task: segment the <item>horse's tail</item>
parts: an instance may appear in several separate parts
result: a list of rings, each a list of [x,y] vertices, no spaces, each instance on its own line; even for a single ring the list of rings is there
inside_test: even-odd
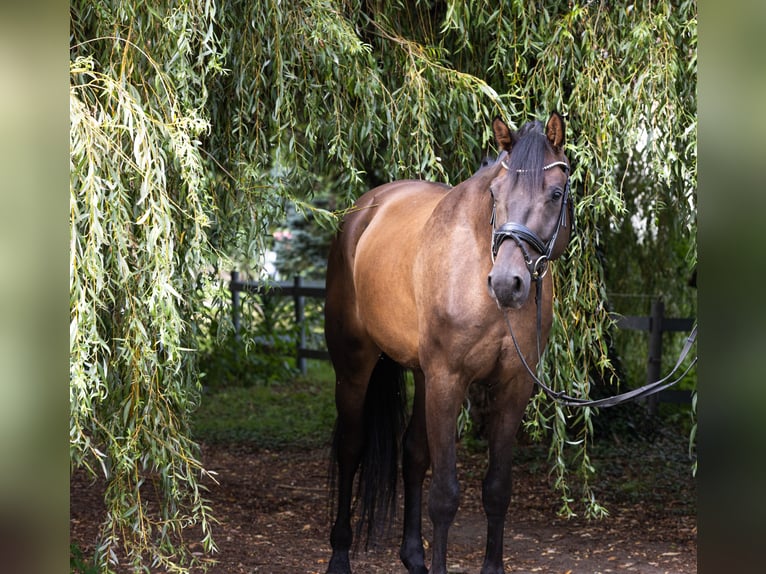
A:
[[[360,463],[356,496],[360,514],[356,530],[356,542],[363,538],[367,549],[370,543],[391,524],[395,515],[399,456],[404,428],[406,423],[406,393],[404,368],[382,353],[371,375],[364,402],[364,440]],[[337,432],[334,438],[333,450],[337,450]]]
[[[399,364],[383,354],[376,364],[371,376],[365,399],[364,414],[364,426],[365,440],[359,472],[358,495],[360,506],[360,517],[357,529],[357,540],[365,529],[365,549],[378,532],[390,524],[395,515],[398,474],[398,462],[402,436],[406,420],[406,404],[405,371]]]

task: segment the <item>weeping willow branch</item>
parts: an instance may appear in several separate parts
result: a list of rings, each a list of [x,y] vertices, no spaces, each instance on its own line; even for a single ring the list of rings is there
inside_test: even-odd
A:
[[[70,451],[72,463],[102,473],[108,482],[105,496],[108,512],[102,531],[99,563],[115,562],[121,545],[129,562],[137,571],[147,559],[171,570],[193,560],[183,545],[182,530],[192,524],[200,524],[206,550],[214,551],[209,508],[201,495],[200,480],[206,473],[198,459],[198,448],[189,437],[189,415],[195,406],[199,390],[191,348],[191,329],[187,321],[193,301],[188,283],[204,253],[209,219],[199,193],[202,184],[202,164],[194,139],[208,126],[178,109],[172,90],[154,63],[154,70],[166,92],[155,109],[139,98],[139,87],[96,71],[92,58],[76,58],[70,65]],[[148,487],[157,492],[157,506],[148,505],[144,497]]]
[[[106,561],[122,547],[136,570],[144,557],[171,570],[183,569],[188,557],[181,552],[183,524],[202,524],[207,549],[212,550],[209,510],[201,494],[201,469],[187,420],[200,396],[193,350],[206,312],[201,293],[210,272],[235,261],[257,272],[271,230],[291,204],[331,228],[335,217],[310,203],[321,194],[341,211],[370,186],[403,177],[458,182],[472,174],[487,151],[491,120],[498,113],[515,126],[555,110],[565,113],[579,228],[567,258],[554,268],[557,291],[554,324],[544,362],[555,388],[586,397],[597,381],[613,379],[605,341],[612,331],[607,310],[609,291],[669,294],[668,312],[690,312],[696,303],[682,293],[686,273],[696,260],[696,3],[692,0],[659,0],[649,3],[547,1],[543,2],[299,0],[291,3],[194,0],[175,2],[77,0],[71,3],[70,138],[70,434],[72,462],[108,477],[107,505],[109,512],[100,549]],[[550,444],[551,466],[565,515],[584,507],[587,516],[604,513],[590,490],[591,411],[565,411],[536,396],[530,405],[525,428]],[[162,503],[156,511],[146,506],[146,486],[154,485]],[[581,479],[580,493],[573,493],[568,479],[573,473]]]

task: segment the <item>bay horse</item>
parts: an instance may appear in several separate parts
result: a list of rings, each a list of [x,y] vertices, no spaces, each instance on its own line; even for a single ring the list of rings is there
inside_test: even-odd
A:
[[[565,252],[574,222],[569,191],[569,162],[564,153],[565,121],[554,111],[545,124],[534,120],[514,132],[498,117],[491,124],[499,150],[498,159],[455,187],[418,180],[395,181],[362,194],[344,220],[330,248],[326,278],[325,337],[335,372],[337,417],[333,438],[333,478],[338,512],[330,536],[332,551],[327,574],[351,574],[349,553],[355,536],[369,538],[390,522],[395,508],[399,450],[403,461],[404,511],[400,557],[409,574],[427,573],[421,527],[422,487],[429,465],[432,472],[427,508],[433,528],[431,574],[446,574],[447,538],[459,504],[456,458],[456,424],[469,384],[486,384],[491,400],[488,427],[489,465],[482,486],[482,501],[487,520],[486,550],[481,574],[504,573],[502,556],[505,518],[511,498],[511,446],[533,389],[533,381],[519,356],[520,351],[534,370],[551,327],[553,286],[547,263]],[[414,392],[411,415],[407,424],[404,371],[413,372]],[[359,508],[359,523],[355,535],[351,527],[352,505]],[[536,284],[536,296],[530,296],[531,284]],[[360,471],[355,496],[354,477]]]

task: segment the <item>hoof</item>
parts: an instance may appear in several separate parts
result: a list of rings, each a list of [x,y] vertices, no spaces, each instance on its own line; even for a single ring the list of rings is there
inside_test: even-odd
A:
[[[407,570],[408,574],[428,574],[428,570],[424,564],[424,551],[422,543],[411,545],[404,542],[400,548],[399,558]]]
[[[343,553],[341,554],[333,554],[327,569],[326,574],[351,574],[350,563],[348,553]]]

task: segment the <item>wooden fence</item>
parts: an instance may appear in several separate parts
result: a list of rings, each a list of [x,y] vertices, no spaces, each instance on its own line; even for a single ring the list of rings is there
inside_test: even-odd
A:
[[[650,316],[622,316],[613,314],[617,327],[624,330],[649,331],[649,344],[648,348],[646,384],[659,380],[662,376],[661,370],[663,345],[662,333],[667,332],[691,332],[695,321],[691,318],[669,318],[664,316],[665,308],[662,298],[658,298],[653,301]],[[687,390],[666,389],[657,394],[651,395],[647,398],[648,409],[651,414],[655,413],[659,402],[680,403],[690,403],[692,394]]]
[[[266,284],[253,281],[241,280],[238,271],[232,271],[231,275],[230,286],[232,305],[232,318],[235,334],[238,338],[241,324],[240,316],[241,310],[240,293],[245,292],[263,295],[293,297],[295,322],[298,327],[298,334],[296,338],[295,355],[297,366],[304,375],[306,372],[306,359],[329,360],[329,353],[322,349],[306,349],[305,298],[310,297],[325,300],[325,287],[324,282],[314,282],[304,283],[301,277],[296,276],[292,282],[282,282]]]
[[[231,276],[230,287],[232,303],[232,317],[235,333],[238,334],[240,329],[240,292],[254,293],[263,295],[293,297],[295,320],[299,332],[296,338],[295,355],[297,366],[302,373],[306,374],[306,359],[329,360],[329,353],[323,349],[306,349],[305,297],[325,299],[325,287],[323,282],[314,282],[304,283],[300,277],[295,277],[292,282],[263,283],[241,280],[238,272],[232,271]],[[661,378],[661,370],[664,332],[690,332],[695,321],[690,318],[670,318],[664,316],[665,308],[664,303],[660,297],[652,302],[651,316],[624,316],[613,314],[617,327],[624,330],[648,331],[649,335],[649,348],[647,362],[646,382],[650,383]],[[657,395],[649,396],[648,407],[651,413],[656,410],[658,402],[687,403],[691,401],[691,392],[680,390],[664,390]]]

